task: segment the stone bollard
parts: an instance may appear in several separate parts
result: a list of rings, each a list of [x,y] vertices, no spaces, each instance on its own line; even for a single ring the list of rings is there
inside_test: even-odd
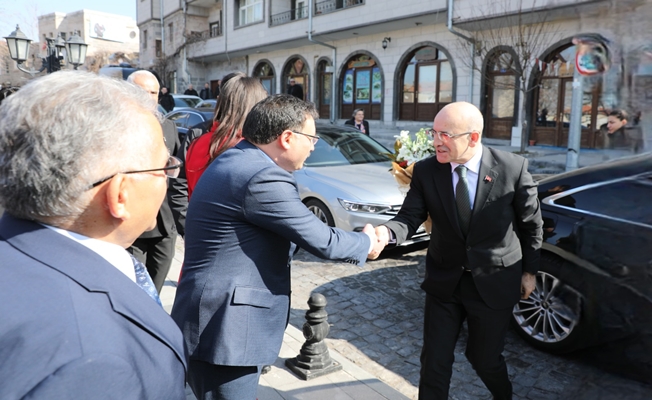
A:
[[[287,359],[285,363],[287,367],[304,380],[308,380],[322,376],[342,369],[342,365],[331,359],[328,348],[324,340],[328,334],[330,329],[327,319],[327,313],[325,309],[327,302],[326,298],[322,295],[317,293],[313,293],[308,301],[309,309],[306,313],[307,322],[303,326],[303,334],[307,341],[302,346],[299,356],[291,359]]]

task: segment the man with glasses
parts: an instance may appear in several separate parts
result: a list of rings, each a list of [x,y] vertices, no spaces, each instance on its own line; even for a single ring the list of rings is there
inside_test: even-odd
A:
[[[187,203],[183,198],[179,204],[179,198],[175,197],[176,202],[173,202],[169,192],[157,215],[157,224],[155,228],[142,234],[128,250],[141,262],[145,265],[159,294],[162,289],[174,257],[179,217],[181,210],[185,210]],[[150,72],[146,70],[139,70],[129,75],[127,81],[144,89],[155,102],[157,100],[159,85],[157,78]],[[175,124],[168,119],[164,119],[161,124],[166,145],[170,154],[176,154],[180,146],[178,131]],[[175,180],[170,182],[170,187],[182,183]]]
[[[286,94],[269,97],[255,105],[246,118],[243,128],[243,140],[216,158],[204,172],[195,189],[187,212],[184,267],[171,315],[182,329],[190,357],[188,381],[198,399],[255,400],[261,367],[275,363],[280,349],[290,310],[290,266],[293,255],[299,247],[321,258],[342,261],[362,266],[368,255],[376,257],[382,246],[375,237],[373,226],[367,225],[362,232],[347,232],[325,225],[307,209],[301,201],[292,172],[301,168],[318,140],[314,121],[318,116],[314,105]]]
[[[426,293],[424,329],[424,343],[421,356],[421,373],[418,399],[438,399],[447,400],[456,343],[463,321],[468,320],[467,358],[495,399],[512,399],[512,389],[502,351],[513,307],[520,298],[526,299],[535,288],[535,275],[539,268],[540,249],[542,241],[542,222],[535,184],[527,170],[527,160],[520,156],[483,146],[480,141],[484,124],[482,114],[474,105],[464,102],[447,104],[435,117],[432,131],[436,156],[416,163],[410,189],[400,211],[394,219],[376,229],[380,241],[400,243],[410,238],[430,214],[434,225],[426,258],[426,277],[421,286]]]
[[[87,399],[102,397],[153,399],[186,399],[184,387],[186,358],[181,332],[163,308],[145,268],[125,250],[142,232],[155,227],[157,212],[166,195],[168,177],[178,174],[180,163],[169,156],[154,109],[156,103],[143,91],[125,82],[80,71],[60,71],[31,81],[0,106],[0,203],[6,210],[0,221],[0,313],[0,398],[64,398]]]

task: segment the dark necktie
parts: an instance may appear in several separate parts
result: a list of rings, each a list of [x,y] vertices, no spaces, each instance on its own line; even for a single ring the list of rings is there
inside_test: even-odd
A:
[[[161,306],[162,306],[158,293],[155,286],[152,281],[145,266],[132,255],[130,253],[134,267],[136,279],[136,283],[155,301]]]
[[[467,167],[460,165],[454,171],[460,176],[456,188],[456,201],[459,224],[464,236],[467,236],[471,217],[471,211],[470,196],[467,177]]]

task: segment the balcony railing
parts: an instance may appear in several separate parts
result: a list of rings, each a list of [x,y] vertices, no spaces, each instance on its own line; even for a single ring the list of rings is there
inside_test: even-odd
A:
[[[314,15],[324,14],[355,6],[362,5],[364,4],[364,0],[324,0],[326,1],[315,2]],[[272,15],[270,25],[273,26],[281,25],[287,23],[297,20],[308,18],[308,6],[304,6],[298,8]]]

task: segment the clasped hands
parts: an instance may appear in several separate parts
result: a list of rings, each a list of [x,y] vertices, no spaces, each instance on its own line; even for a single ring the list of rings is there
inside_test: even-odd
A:
[[[374,260],[377,259],[382,251],[388,243],[390,238],[389,231],[387,227],[381,225],[374,228],[371,224],[367,224],[363,229],[363,233],[368,235],[373,245],[371,250],[368,255],[368,259]]]

